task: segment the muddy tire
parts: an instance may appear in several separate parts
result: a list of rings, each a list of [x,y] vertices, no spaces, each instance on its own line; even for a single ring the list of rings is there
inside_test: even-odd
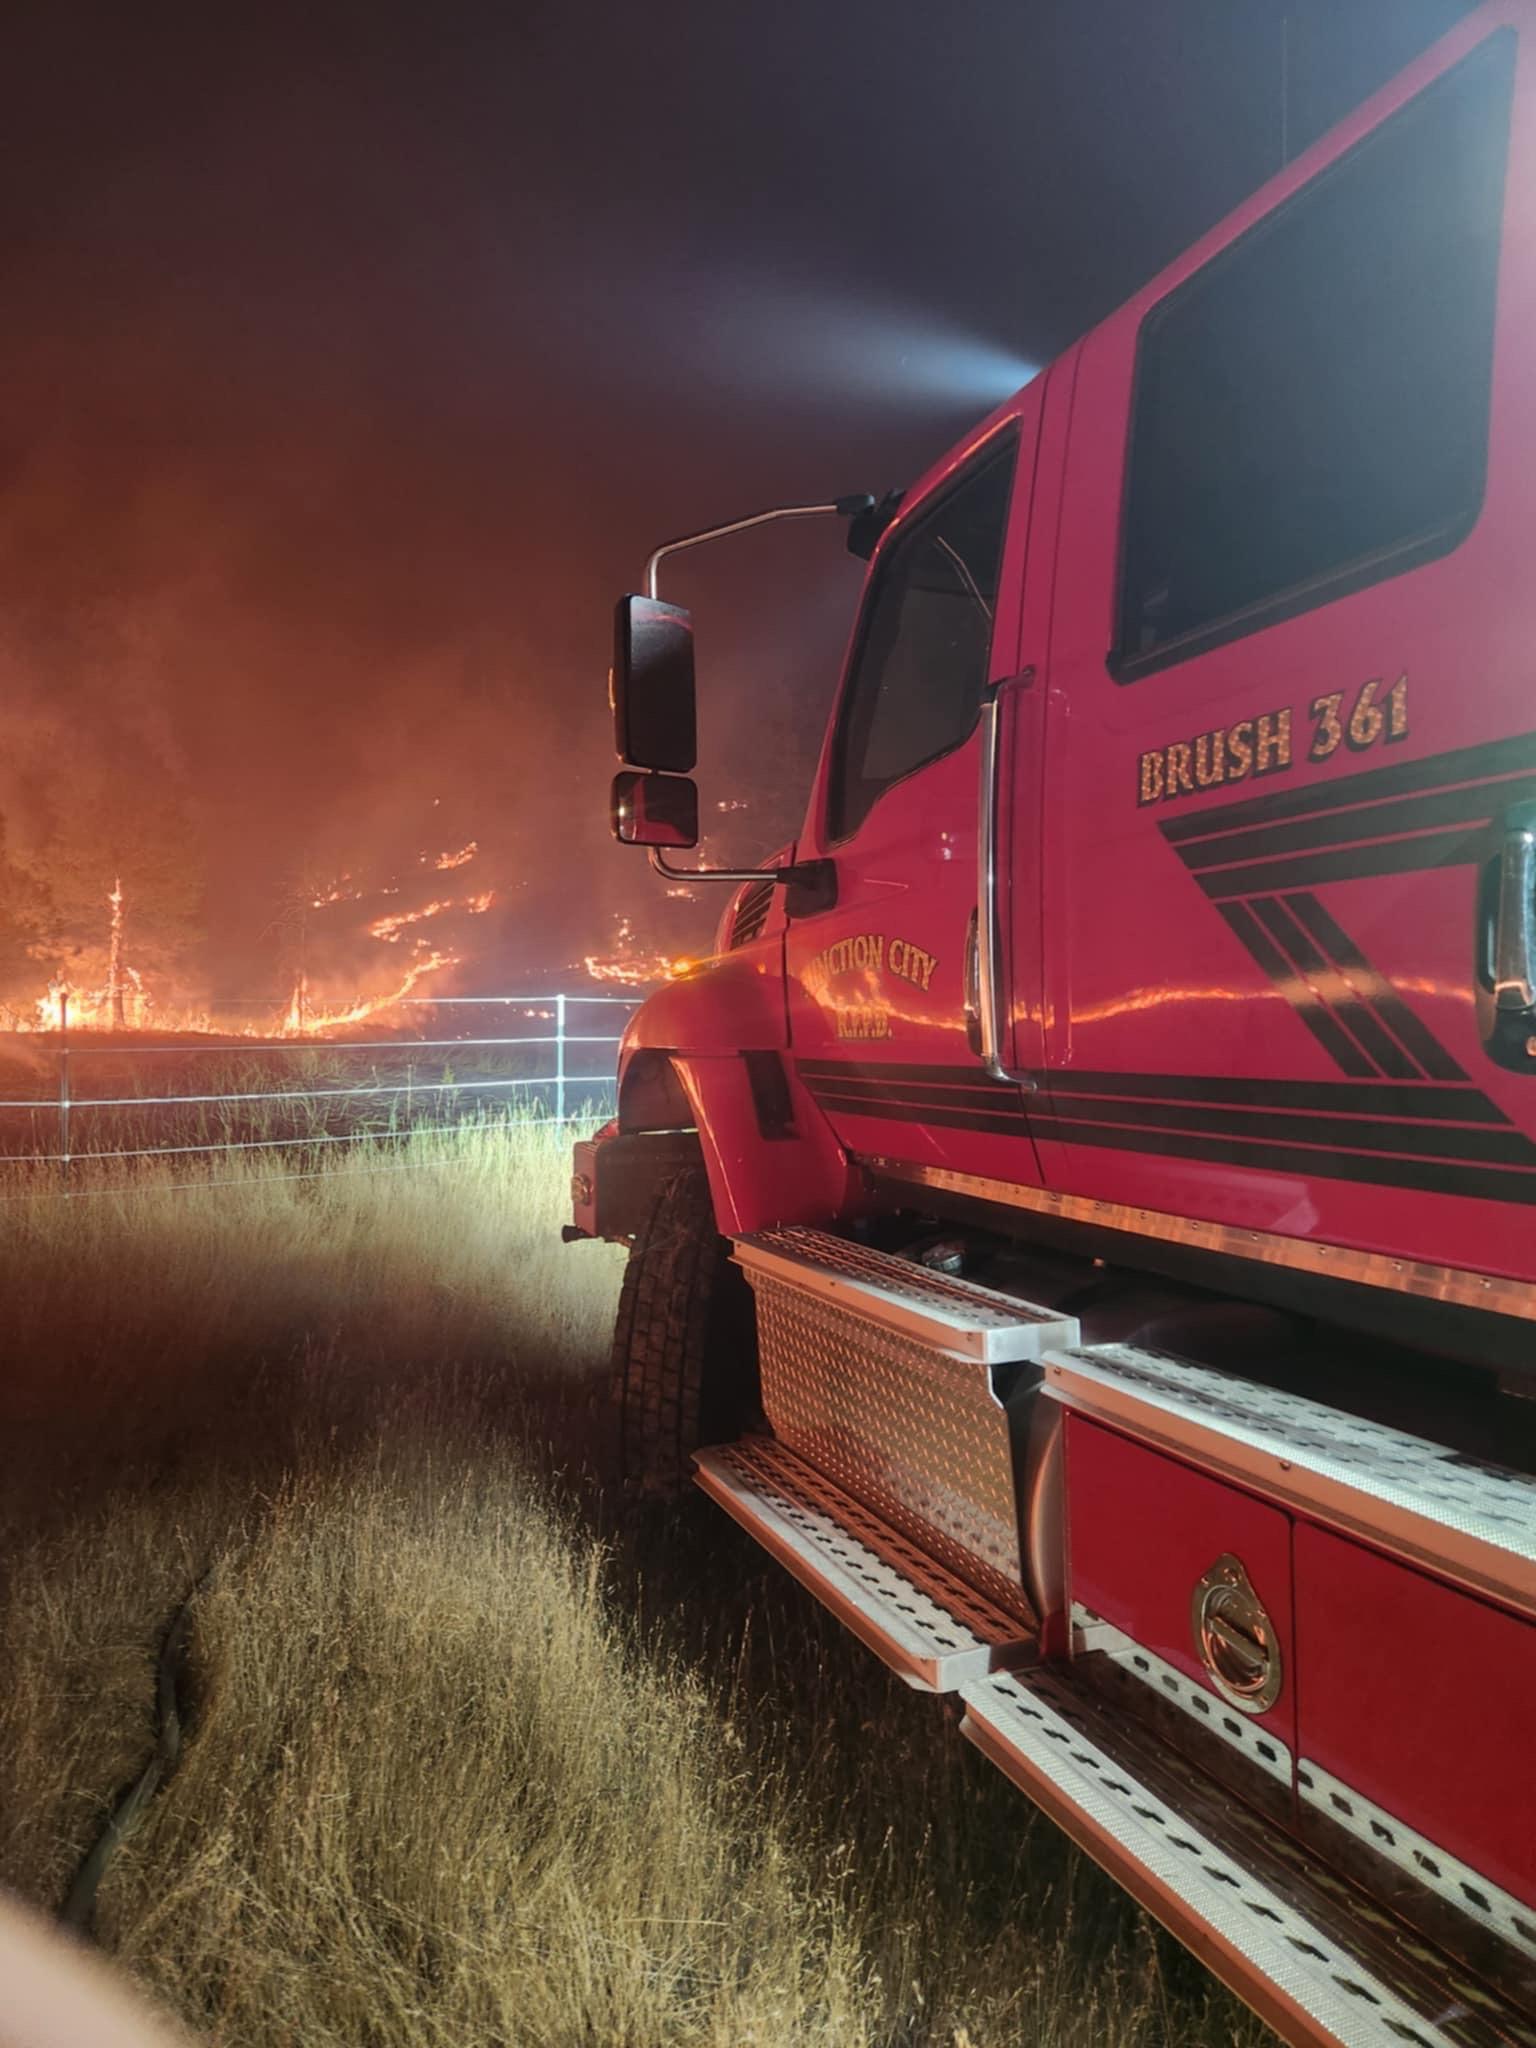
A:
[[[705,1444],[733,1439],[756,1418],[759,1400],[751,1290],[730,1257],[730,1245],[716,1230],[705,1172],[701,1164],[672,1172],[658,1188],[645,1222],[635,1237],[622,1286],[614,1337],[613,1373],[620,1418],[620,1464],[626,1492],[655,1500],[677,1497],[691,1480],[690,1452]]]

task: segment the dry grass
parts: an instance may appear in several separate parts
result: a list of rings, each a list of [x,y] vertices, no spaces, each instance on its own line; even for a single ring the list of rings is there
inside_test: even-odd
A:
[[[413,1138],[396,1171],[280,1181],[270,1161],[240,1168],[238,1187],[3,1205],[0,1284],[9,1315],[3,1422],[8,1526],[0,1739],[0,1878],[55,1906],[113,1796],[149,1754],[154,1646],[188,1589],[217,1561],[197,1605],[191,1677],[196,1713],[182,1765],[107,1873],[97,1923],[106,1946],[206,2037],[235,2046],[711,2043],[1058,2045],[1259,2042],[1264,2035],[960,1740],[940,1707],[903,1689],[702,1501],[638,1524],[613,1521],[600,1483],[607,1413],[599,1378],[621,1257],[608,1248],[559,1246],[567,1134],[521,1130]]]

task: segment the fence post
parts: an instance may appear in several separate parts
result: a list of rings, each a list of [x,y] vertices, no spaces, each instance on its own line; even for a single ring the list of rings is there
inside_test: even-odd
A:
[[[556,1121],[563,1123],[565,1119],[565,1084],[566,1076],[565,1053],[566,1017],[566,997],[564,993],[556,995]]]
[[[70,1113],[71,1101],[68,1035],[68,992],[63,990],[60,994],[60,1035],[58,1120],[61,1179],[65,1193],[69,1193],[70,1173]]]

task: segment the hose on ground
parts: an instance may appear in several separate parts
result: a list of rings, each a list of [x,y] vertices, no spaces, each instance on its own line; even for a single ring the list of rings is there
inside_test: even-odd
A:
[[[153,1797],[170,1776],[180,1757],[186,1715],[183,1694],[186,1653],[191,1637],[194,1604],[212,1575],[205,1572],[176,1611],[163,1636],[157,1657],[155,1676],[156,1714],[155,1745],[152,1755],[138,1777],[120,1793],[96,1839],[78,1869],[58,1915],[61,1923],[82,1934],[92,1934],[98,1888],[113,1854],[138,1823]]]

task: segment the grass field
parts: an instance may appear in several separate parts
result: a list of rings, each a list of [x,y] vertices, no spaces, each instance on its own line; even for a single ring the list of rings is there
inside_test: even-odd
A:
[[[5,1556],[0,1713],[0,1881],[55,1909],[113,1800],[150,1754],[155,1650],[194,1586],[189,1728],[181,1765],[108,1867],[96,1913],[102,1944],[199,2033],[235,2048],[606,2044],[865,2043],[920,2048],[1258,2043],[1269,2038],[962,1742],[945,1708],[898,1685],[706,1502],[622,1519],[604,1483],[611,1423],[602,1373],[621,1253],[558,1243],[569,1134],[518,1125],[434,1136],[298,1180],[264,1156],[219,1173],[234,1185],[171,1190],[157,1168],[131,1194],[31,1200],[17,1172],[0,1189]]]

